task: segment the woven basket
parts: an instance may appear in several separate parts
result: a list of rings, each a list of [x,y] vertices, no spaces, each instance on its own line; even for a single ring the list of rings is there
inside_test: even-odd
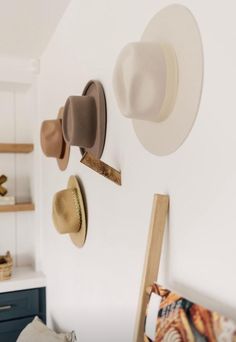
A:
[[[12,274],[13,261],[11,255],[9,251],[4,256],[0,256],[0,281],[10,279]]]

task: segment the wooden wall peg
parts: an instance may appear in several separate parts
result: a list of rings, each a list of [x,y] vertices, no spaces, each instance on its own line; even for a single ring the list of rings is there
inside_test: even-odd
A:
[[[146,253],[143,271],[141,288],[136,319],[135,333],[134,338],[134,342],[144,342],[145,324],[145,318],[146,310],[149,298],[147,291],[148,287],[154,283],[157,279],[160,263],[162,246],[163,242],[164,231],[167,219],[169,204],[169,196],[165,195],[155,194],[154,196],[150,226],[147,245],[146,249]]]
[[[121,185],[121,172],[117,170],[100,160],[95,158],[93,155],[86,152],[85,153],[80,161],[82,163],[101,175],[114,182],[118,185]]]
[[[6,188],[1,185],[7,181],[7,177],[5,175],[1,175],[0,178],[0,196],[5,196],[7,193],[8,192]]]

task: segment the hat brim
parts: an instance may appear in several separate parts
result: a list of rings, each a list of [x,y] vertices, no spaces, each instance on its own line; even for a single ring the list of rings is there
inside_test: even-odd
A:
[[[62,172],[63,171],[67,168],[67,166],[69,161],[70,151],[70,145],[65,142],[64,138],[63,137],[64,144],[63,142],[63,147],[62,156],[61,158],[57,158],[57,162],[58,166]],[[62,120],[63,116],[63,113],[64,109],[62,106],[59,110],[58,116],[59,117],[57,118]]]
[[[71,239],[75,246],[80,247],[84,245],[86,239],[87,233],[87,225],[86,214],[83,196],[80,187],[79,183],[76,177],[74,176],[70,176],[67,187],[69,189],[76,189],[77,191],[78,198],[81,214],[81,226],[78,232],[69,234]]]
[[[178,90],[175,103],[172,111],[167,119],[159,123],[134,119],[133,122],[134,129],[139,140],[148,151],[156,155],[166,155],[176,151],[179,146],[184,142],[191,130],[197,115],[199,108],[202,90],[203,76],[203,52],[200,34],[197,23],[189,10],[185,7],[181,5],[170,5],[155,15],[149,23],[142,36],[141,41],[150,41],[170,45],[175,50],[178,66]]]
[[[87,84],[83,91],[82,95],[87,96],[92,96],[95,100],[96,106],[97,122],[96,133],[96,137],[93,146],[89,148],[80,148],[81,153],[83,156],[85,152],[91,153],[95,158],[100,159],[102,155],[105,143],[106,134],[107,116],[106,105],[105,94],[101,82],[92,80],[87,83]]]

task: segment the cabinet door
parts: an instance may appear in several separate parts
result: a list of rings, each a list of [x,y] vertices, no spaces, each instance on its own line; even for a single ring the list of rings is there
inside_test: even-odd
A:
[[[21,318],[29,316],[37,315],[39,312],[39,289],[30,289],[32,290],[27,290],[12,292],[4,293],[0,294],[0,322],[12,319]]]
[[[16,342],[17,339],[22,330],[24,329],[26,325],[30,323],[33,319],[33,317],[29,317],[27,318],[14,320],[6,322],[1,322],[0,325],[0,341],[3,342]]]

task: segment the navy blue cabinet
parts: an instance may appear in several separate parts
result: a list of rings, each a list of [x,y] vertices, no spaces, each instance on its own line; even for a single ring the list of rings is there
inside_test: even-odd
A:
[[[30,323],[36,315],[40,317],[40,319],[46,323],[46,288],[36,288],[38,289],[33,289],[18,291],[4,293],[0,293],[0,342],[15,342],[20,333],[28,323]]]

